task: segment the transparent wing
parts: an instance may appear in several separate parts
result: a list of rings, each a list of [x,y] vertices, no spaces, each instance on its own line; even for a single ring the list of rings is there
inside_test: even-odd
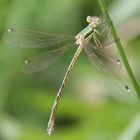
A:
[[[73,45],[70,45],[66,46],[65,46],[61,48],[57,49],[47,52],[41,54],[28,59],[29,60],[26,60],[23,68],[23,72],[26,73],[31,73],[35,72],[40,71],[46,68],[57,61],[58,60],[70,49],[68,48],[72,48],[71,47],[69,47]]]
[[[120,66],[120,60],[116,57],[111,55],[109,51],[108,53],[108,47],[106,48],[97,48],[92,45],[93,44],[88,44],[86,48],[85,47],[85,51],[88,57],[89,61],[94,68],[98,71],[102,72],[107,73],[107,74],[112,73],[112,74],[117,72],[118,70],[119,72]]]
[[[112,48],[104,47],[106,48],[95,49],[93,45],[89,44],[88,45],[85,49],[85,51],[88,57],[89,61],[95,70],[101,72],[96,75],[101,76],[100,73],[102,74],[102,73],[106,75],[112,76],[108,79],[111,80],[111,78],[113,83],[115,80],[114,86],[113,84],[114,88],[122,86],[120,87],[123,89],[125,89],[125,91],[129,92],[130,90],[127,77],[125,74],[124,67],[122,67],[120,59],[119,60],[117,56],[111,55],[113,54],[112,50],[110,51],[109,51],[105,49],[110,49]],[[104,83],[105,82],[107,83],[106,78],[105,81],[101,81]],[[108,84],[111,85],[112,83]],[[99,79],[102,80],[102,78]],[[115,96],[116,98],[116,95]]]
[[[7,41],[7,43],[16,47],[22,47],[39,48],[43,48],[53,46],[53,45],[62,43],[67,42],[67,43],[73,41],[74,41],[74,37],[70,36],[66,36],[62,35],[60,36],[56,35],[52,35],[44,32],[31,31],[29,30],[17,31],[14,29],[8,29],[6,33],[4,35],[4,39],[6,43]]]
[[[111,33],[111,26],[108,26],[108,25],[104,17],[102,17],[102,22],[97,28],[98,31],[97,36],[95,39],[95,41],[96,39],[98,43],[98,39],[99,37],[99,41],[103,42],[100,44],[107,43],[108,45],[108,40],[110,43],[113,39]]]

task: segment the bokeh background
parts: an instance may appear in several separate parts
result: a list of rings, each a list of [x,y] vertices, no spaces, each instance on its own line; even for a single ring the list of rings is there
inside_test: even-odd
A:
[[[67,86],[64,90],[64,95],[59,105],[56,117],[55,133],[50,137],[47,135],[46,130],[48,120],[55,97],[64,75],[67,67],[73,55],[74,51],[68,53],[56,64],[43,71],[31,74],[24,74],[22,71],[23,62],[29,57],[45,51],[45,49],[31,49],[15,48],[6,44],[3,40],[3,34],[7,29],[12,27],[18,29],[29,29],[49,32],[55,34],[62,34],[75,35],[87,25],[85,18],[89,15],[98,16],[102,15],[98,4],[96,0],[43,0],[0,0],[0,140],[45,140],[49,139],[54,140],[124,140],[140,140],[140,121],[139,102],[127,75],[125,71],[121,72],[121,80],[119,81],[109,77],[95,72],[91,67],[85,54],[83,52],[72,73]],[[137,80],[140,84],[140,67],[139,63],[140,55],[140,0],[107,0],[106,1],[110,14],[123,42],[125,51]],[[125,84],[129,85],[130,92],[127,92],[124,87]]]

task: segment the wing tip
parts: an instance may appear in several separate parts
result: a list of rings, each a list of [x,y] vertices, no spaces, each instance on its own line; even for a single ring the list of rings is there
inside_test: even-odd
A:
[[[14,28],[8,28],[7,31],[10,32],[14,31]]]

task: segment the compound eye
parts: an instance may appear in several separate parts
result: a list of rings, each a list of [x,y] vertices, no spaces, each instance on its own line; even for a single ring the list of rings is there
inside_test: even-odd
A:
[[[101,19],[98,17],[95,18],[95,22],[98,26],[101,22]]]
[[[92,18],[91,16],[87,16],[86,20],[89,24],[90,22],[91,24]]]

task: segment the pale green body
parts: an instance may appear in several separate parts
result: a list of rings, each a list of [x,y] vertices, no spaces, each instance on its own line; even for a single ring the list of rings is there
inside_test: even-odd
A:
[[[89,24],[88,26],[83,29],[79,34],[80,34],[85,37],[89,34],[93,32],[93,30]]]

